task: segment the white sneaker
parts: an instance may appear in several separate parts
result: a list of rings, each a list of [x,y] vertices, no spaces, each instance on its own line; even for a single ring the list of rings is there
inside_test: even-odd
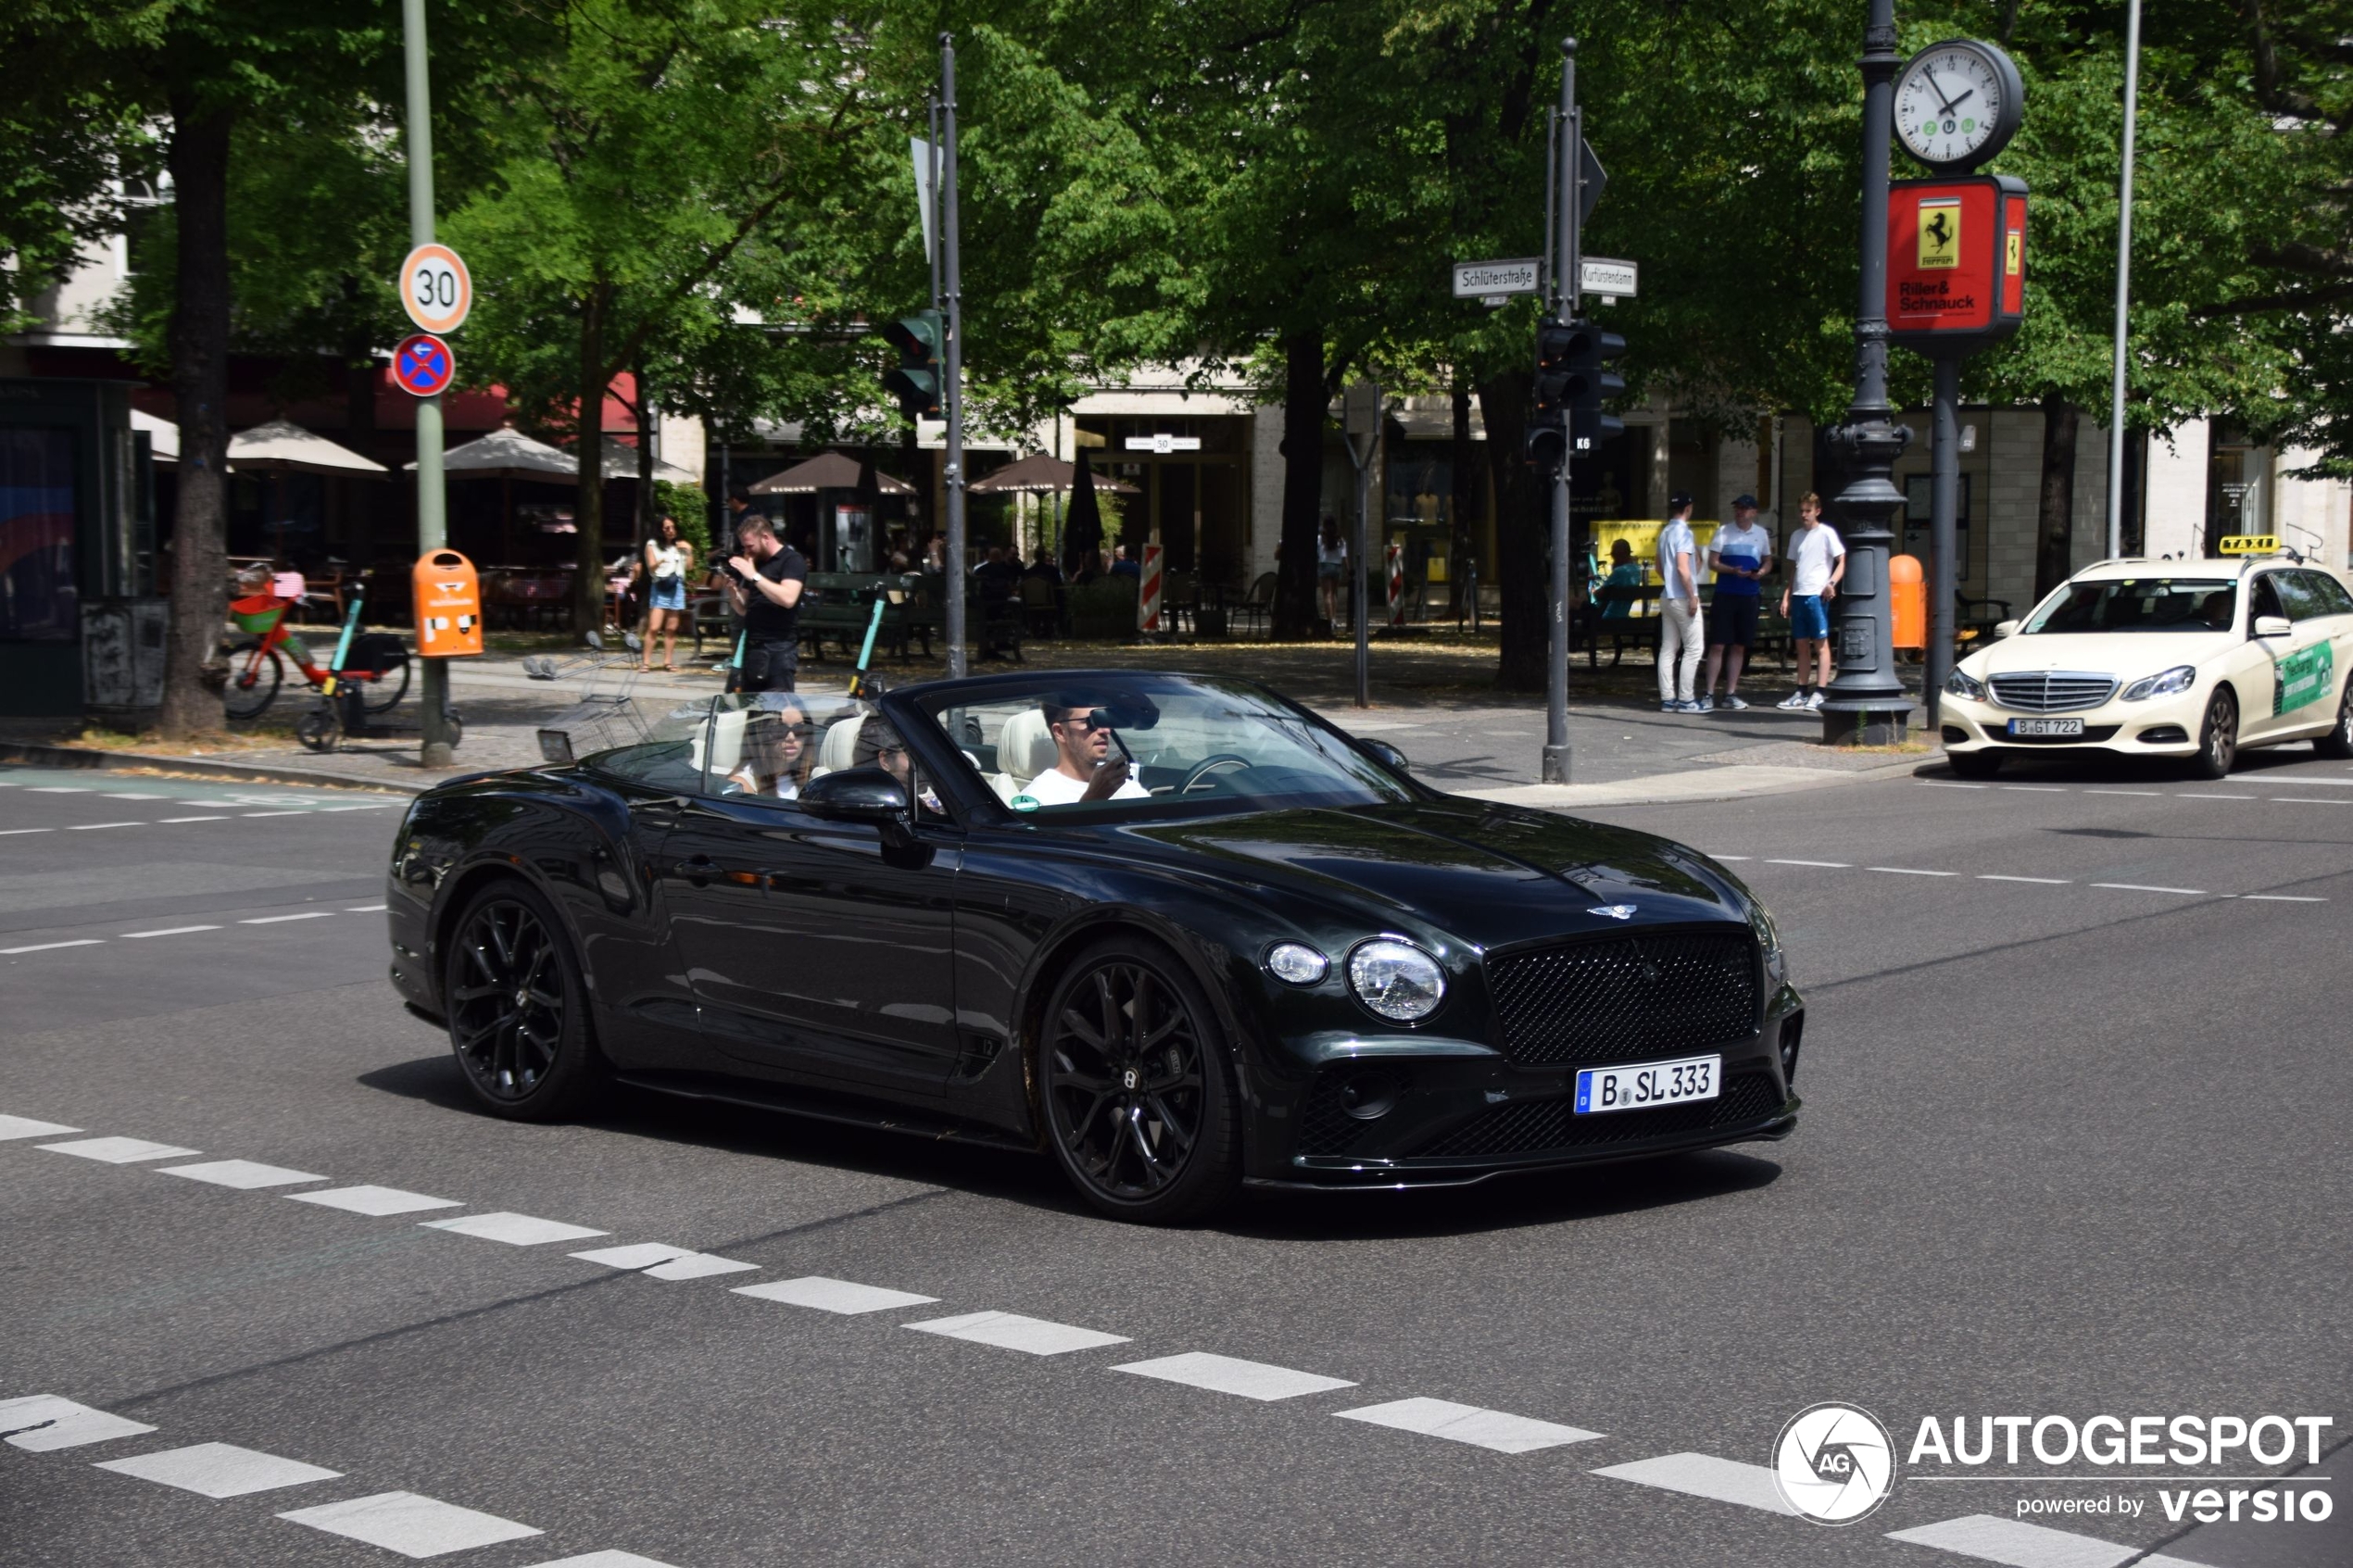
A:
[[[1714,711],[1717,704],[1711,696],[1702,695],[1692,706],[1692,710],[1703,713]]]
[[[1794,691],[1775,706],[1783,710],[1798,710],[1806,709],[1808,705],[1807,699],[1808,694],[1803,687]]]
[[[1715,706],[1719,709],[1737,711],[1745,709],[1750,706],[1734,693],[1727,693],[1724,696],[1718,700]]]
[[[1809,694],[1804,705],[1807,710],[1819,710],[1823,705],[1824,694],[1821,690],[1818,689]]]

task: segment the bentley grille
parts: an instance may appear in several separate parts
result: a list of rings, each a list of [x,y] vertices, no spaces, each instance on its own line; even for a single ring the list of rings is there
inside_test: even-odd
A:
[[[1580,941],[1491,960],[1490,985],[1507,1057],[1520,1065],[1641,1060],[1706,1048],[1752,1035],[1759,1025],[1760,977],[1755,941],[1744,930],[1738,933],[1658,933]]]

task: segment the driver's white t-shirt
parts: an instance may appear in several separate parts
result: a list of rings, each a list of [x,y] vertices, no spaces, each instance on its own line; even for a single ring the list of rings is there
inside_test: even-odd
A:
[[[1088,787],[1086,782],[1070,776],[1056,768],[1040,772],[1018,792],[1042,806],[1079,803]],[[1149,793],[1131,775],[1108,799],[1149,798]]]

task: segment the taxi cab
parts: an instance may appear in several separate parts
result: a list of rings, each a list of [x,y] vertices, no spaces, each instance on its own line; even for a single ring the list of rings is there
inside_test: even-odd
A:
[[[2353,592],[2336,572],[2284,556],[2259,558],[2108,560],[2088,568],[2053,592],[2021,621],[2002,622],[1994,642],[1958,663],[1946,684],[1939,712],[1942,739],[1951,766],[1962,778],[1989,778],[2007,758],[2065,751],[2183,759],[2198,778],[2226,777],[2242,749],[2309,740],[2323,757],[2353,759]]]

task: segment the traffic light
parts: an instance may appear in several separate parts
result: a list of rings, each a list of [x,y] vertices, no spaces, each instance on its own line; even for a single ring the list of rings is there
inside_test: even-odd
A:
[[[1628,352],[1625,337],[1586,322],[1572,323],[1567,349],[1567,363],[1566,394],[1569,410],[1569,450],[1578,456],[1594,451],[1602,442],[1622,435],[1624,426],[1621,419],[1603,411],[1604,403],[1622,395],[1625,390],[1624,379],[1606,367]]]
[[[1571,352],[1582,330],[1579,324],[1547,320],[1539,323],[1533,407],[1525,440],[1525,459],[1532,465],[1544,470],[1555,469],[1568,449]]]
[[[884,387],[897,398],[901,413],[912,419],[940,413],[943,380],[938,357],[944,343],[943,318],[937,310],[924,310],[894,321],[883,329],[882,336],[900,350],[900,364],[883,377]]]

